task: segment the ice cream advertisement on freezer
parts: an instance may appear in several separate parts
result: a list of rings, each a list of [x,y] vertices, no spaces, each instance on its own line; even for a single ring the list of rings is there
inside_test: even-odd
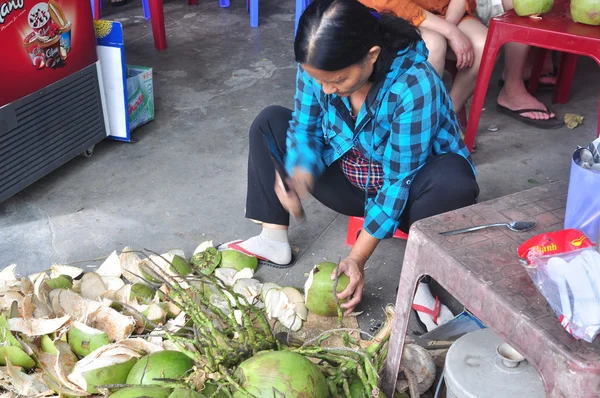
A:
[[[0,65],[0,107],[43,88],[96,62],[95,38],[89,3],[80,0],[0,0],[0,52],[3,56],[3,61]]]

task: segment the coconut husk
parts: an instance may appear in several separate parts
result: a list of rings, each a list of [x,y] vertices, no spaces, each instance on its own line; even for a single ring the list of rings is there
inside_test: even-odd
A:
[[[131,248],[125,247],[119,257],[120,264],[122,272],[122,276],[132,283],[132,284],[137,283],[147,283],[141,276],[141,271],[139,265],[142,260]]]
[[[78,294],[73,291],[64,289],[54,289],[49,294],[52,308],[56,316],[70,315],[74,320],[85,323],[89,316],[96,311],[103,305],[102,302],[84,299]]]
[[[23,314],[22,310],[24,297],[20,292],[14,291],[7,291],[0,294],[0,312],[9,312],[14,302],[16,302],[19,316],[23,318]]]
[[[8,319],[9,329],[14,332],[18,332],[30,336],[40,336],[56,332],[64,326],[72,319],[67,315],[62,317],[53,319],[37,318],[32,318],[28,319],[22,318],[14,318]]]
[[[86,299],[100,301],[102,296],[106,291],[107,289],[102,278],[98,273],[93,272],[89,272],[84,274],[81,280],[80,288],[81,292],[81,296]]]
[[[34,373],[29,375],[20,371],[20,368],[12,365],[8,359],[6,360],[7,366],[6,364],[7,373],[10,377],[10,389],[18,395],[28,397],[42,397],[55,395],[55,393],[42,379],[42,373]]]
[[[122,340],[130,336],[133,332],[135,328],[135,321],[133,317],[124,315],[113,309],[105,305],[103,305],[89,316],[88,325],[97,329],[105,331],[112,342]]]
[[[15,264],[11,264],[3,269],[0,273],[0,292],[4,291],[15,290],[19,290],[20,285],[20,281],[17,277],[15,272],[17,265]]]

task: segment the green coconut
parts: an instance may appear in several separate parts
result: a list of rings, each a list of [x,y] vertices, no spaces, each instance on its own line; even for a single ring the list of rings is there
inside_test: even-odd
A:
[[[221,261],[218,267],[227,268],[232,268],[238,271],[238,272],[245,268],[249,268],[253,271],[257,270],[258,264],[258,258],[256,257],[247,255],[236,250],[230,249],[225,250],[221,251]]]
[[[515,11],[517,15],[522,16],[539,15],[551,11],[553,6],[553,0],[513,0],[513,6]]]
[[[35,361],[28,355],[19,347],[15,346],[2,346],[0,349],[0,365],[6,366],[7,358],[12,365],[19,366],[28,369],[35,367]]]
[[[21,344],[12,334],[9,327],[8,322],[4,314],[0,314],[0,365],[6,365],[6,359],[8,359],[12,365],[19,366],[29,370],[35,366],[35,361],[28,355],[25,352],[22,348]]]
[[[589,25],[598,26],[600,25],[600,0],[571,0],[571,14],[573,21]]]
[[[303,356],[290,351],[262,351],[241,363],[235,371],[234,376],[238,382],[250,395],[261,398],[277,396],[286,397],[314,397],[325,398],[330,396],[328,387],[325,378],[316,365]],[[235,392],[234,398],[246,397],[240,392]]]
[[[336,263],[328,262],[323,262],[316,265],[310,272],[304,287],[305,291],[305,304],[308,310],[318,315],[325,316],[337,316],[337,309],[336,298],[333,293],[333,288],[335,281],[331,279],[331,275],[337,267]],[[347,275],[341,274],[338,278],[338,283],[335,292],[339,293],[346,289],[350,281]],[[348,300],[344,299],[338,300],[340,304]]]
[[[110,341],[106,332],[90,327],[80,322],[74,322],[72,327],[67,333],[67,340],[72,351],[80,357],[84,357],[99,347],[109,344]]]
[[[177,255],[175,255],[172,260],[171,263],[172,264],[170,268],[172,272],[174,272],[182,276],[184,276],[189,275],[192,271],[193,270],[190,264],[183,258]]]
[[[168,398],[172,391],[172,389],[163,387],[155,386],[136,386],[134,387],[129,387],[121,389],[110,395],[111,398],[137,398],[141,397],[154,398]]]
[[[73,278],[67,275],[59,275],[58,277],[50,279],[45,282],[50,288],[51,289],[71,289],[73,286]]]
[[[193,360],[181,352],[175,351],[159,351],[143,357],[136,363],[129,373],[126,382],[127,384],[154,385],[169,385],[169,381],[157,379],[180,379],[188,373],[192,368],[194,364]]]
[[[150,287],[142,283],[136,283],[131,286],[130,299],[139,302],[143,302],[147,301],[152,300],[155,294],[154,290]]]
[[[229,395],[223,391],[223,387],[220,391],[218,386],[212,382],[210,381],[206,381],[203,390],[201,391],[206,397],[215,398],[227,398],[231,395]],[[219,391],[218,393],[216,392]]]
[[[205,395],[193,390],[189,389],[175,389],[169,396],[169,398],[206,398],[206,396]]]
[[[86,372],[82,372],[81,376],[85,379],[87,387],[86,386],[86,391],[90,393],[98,393],[97,385],[98,386],[120,384],[124,384],[126,381],[129,373],[137,361],[137,358],[132,358],[124,362],[91,370]]]
[[[55,346],[53,341],[48,335],[44,335],[41,339],[40,344],[42,351],[48,353],[55,355],[57,355],[58,351]]]
[[[213,247],[209,247],[204,250],[193,255],[191,259],[191,265],[198,270],[198,272],[204,275],[208,275],[212,274],[217,267],[221,261],[222,257],[222,253]]]

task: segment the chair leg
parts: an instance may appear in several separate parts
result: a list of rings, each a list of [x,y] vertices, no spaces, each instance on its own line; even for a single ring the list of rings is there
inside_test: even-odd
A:
[[[221,8],[226,8],[230,6],[230,0],[220,0],[220,2],[219,3]]]
[[[598,126],[597,137],[599,137],[600,139],[600,102],[599,100],[598,112],[598,116],[597,114],[598,120]]]
[[[349,217],[348,225],[347,230],[346,244],[351,247],[356,243],[357,237],[359,233],[363,226],[363,219],[356,217]]]
[[[542,48],[538,48],[530,78],[529,79],[528,92],[534,97],[539,87],[539,82],[545,61],[548,56],[550,51],[547,49]]]
[[[198,5],[198,0],[188,0],[188,5]]]
[[[142,5],[144,17],[147,20],[151,18],[151,16],[149,8],[148,0],[142,0]]]
[[[259,0],[251,0],[250,3],[250,26],[253,27],[258,27],[259,23]]]
[[[483,106],[489,83],[496,61],[497,54],[499,49],[504,43],[500,41],[501,34],[496,34],[496,24],[492,18],[488,32],[484,51],[482,57],[481,64],[471,105],[465,136],[465,143],[469,151],[472,151],[474,145]]]
[[[567,103],[573,79],[576,69],[578,55],[563,52],[560,58],[560,62],[557,80],[552,102],[562,104]]]
[[[165,26],[164,15],[163,0],[148,0],[151,17],[151,21],[155,45],[156,49],[159,51],[165,50],[167,48],[167,44]]]
[[[92,0],[92,8],[93,18],[96,20],[100,19],[101,13],[101,0]]]

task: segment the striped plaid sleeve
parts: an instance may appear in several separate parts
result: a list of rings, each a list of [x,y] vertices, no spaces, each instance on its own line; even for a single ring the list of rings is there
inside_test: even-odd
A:
[[[398,90],[392,89],[388,103],[394,107],[391,119],[391,130],[385,147],[383,156],[384,184],[376,196],[367,202],[364,229],[370,234],[379,239],[390,238],[397,229],[400,223],[400,217],[405,207],[409,192],[410,185],[417,171],[426,161],[431,138],[436,133],[438,121],[439,104],[437,100],[437,91],[431,79],[424,74],[417,74],[408,77],[406,83],[409,88]]]
[[[326,168],[322,156],[324,145],[324,138],[322,128],[322,109],[317,97],[319,87],[313,79],[298,65],[296,93],[294,109],[287,133],[286,166],[287,171],[291,175],[293,168],[298,167],[307,171],[314,176],[320,176]]]

